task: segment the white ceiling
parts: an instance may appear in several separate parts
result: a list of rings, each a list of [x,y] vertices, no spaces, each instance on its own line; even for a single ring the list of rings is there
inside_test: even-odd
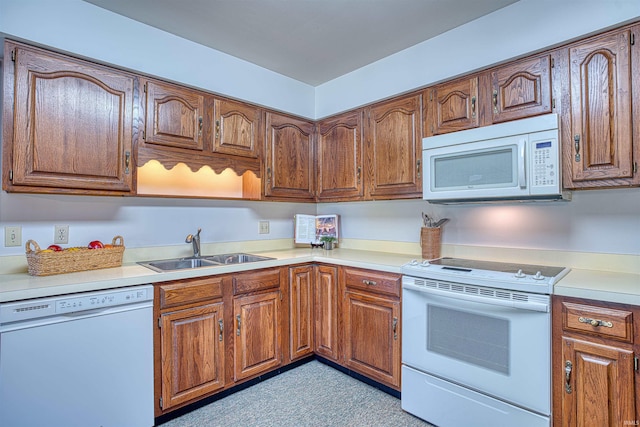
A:
[[[513,3],[519,0],[84,0],[100,7],[247,61],[300,81],[316,86],[428,39]]]

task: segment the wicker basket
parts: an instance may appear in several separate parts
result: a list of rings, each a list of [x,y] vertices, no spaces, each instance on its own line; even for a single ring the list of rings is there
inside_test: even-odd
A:
[[[25,246],[28,265],[28,274],[35,276],[43,276],[98,269],[116,267],[121,266],[125,247],[122,236],[117,236],[113,238],[111,245],[104,248],[96,249],[90,249],[86,247],[79,247],[69,248],[58,252],[43,251],[34,240],[28,240]]]
[[[421,227],[421,242],[422,258],[426,260],[430,260],[440,258],[441,248],[441,227],[433,227],[429,228],[425,227]]]

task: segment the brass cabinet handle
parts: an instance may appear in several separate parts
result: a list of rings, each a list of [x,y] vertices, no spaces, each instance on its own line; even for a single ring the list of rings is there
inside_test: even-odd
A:
[[[360,165],[357,169],[357,183],[359,184],[361,181],[361,169]]]
[[[223,332],[224,328],[223,325],[223,321],[221,318],[218,322],[219,326],[219,341],[223,341]]]
[[[377,282],[375,281],[363,279],[362,282],[364,284],[370,286],[376,286],[377,284]]]
[[[236,317],[237,322],[237,326],[236,335],[239,336],[241,335],[241,316],[239,313]]]
[[[498,92],[499,91],[495,90],[493,92],[493,100],[494,112],[497,113],[498,113]]]
[[[571,380],[572,366],[572,362],[568,360],[565,363],[565,390],[567,394],[571,394],[572,392]]]
[[[203,122],[203,118],[201,117],[199,117],[198,122],[199,136],[203,135],[202,134]]]
[[[398,336],[397,331],[398,318],[396,317],[394,317],[393,320],[393,328],[394,340],[397,340]]]
[[[575,158],[575,162],[579,162],[581,158],[580,153],[580,136],[581,135],[578,134],[574,135]]]
[[[476,115],[476,98],[474,95],[471,100],[472,113],[472,117],[475,117]]]
[[[417,178],[420,178],[421,176],[421,161],[419,158],[416,163],[417,163]]]
[[[125,174],[129,174],[130,170],[130,167],[131,155],[130,151],[126,151],[125,154]]]
[[[587,323],[594,327],[604,326],[607,327],[611,328],[613,327],[613,323],[608,321],[603,321],[601,320],[582,317],[579,317],[578,320],[581,323]]]
[[[215,136],[217,140],[220,136],[220,122],[218,119],[216,122],[216,136]]]
[[[267,183],[271,183],[271,169],[269,166],[267,169]]]

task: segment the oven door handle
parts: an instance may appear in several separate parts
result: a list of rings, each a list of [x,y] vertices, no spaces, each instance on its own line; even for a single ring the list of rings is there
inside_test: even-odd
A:
[[[475,294],[470,294],[453,291],[429,288],[424,287],[407,283],[403,283],[403,289],[407,290],[436,295],[454,299],[464,300],[477,303],[493,305],[525,310],[540,312],[549,312],[549,303],[534,301],[524,301],[509,299],[482,296]],[[509,293],[509,291],[505,291],[504,292]]]

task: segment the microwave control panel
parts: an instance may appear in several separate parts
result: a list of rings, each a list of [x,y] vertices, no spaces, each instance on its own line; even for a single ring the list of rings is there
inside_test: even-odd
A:
[[[531,147],[532,149],[532,169],[531,167],[532,178],[531,183],[533,187],[546,187],[550,186],[554,187],[558,185],[559,179],[558,150],[555,146],[558,142],[554,139],[532,141]]]

